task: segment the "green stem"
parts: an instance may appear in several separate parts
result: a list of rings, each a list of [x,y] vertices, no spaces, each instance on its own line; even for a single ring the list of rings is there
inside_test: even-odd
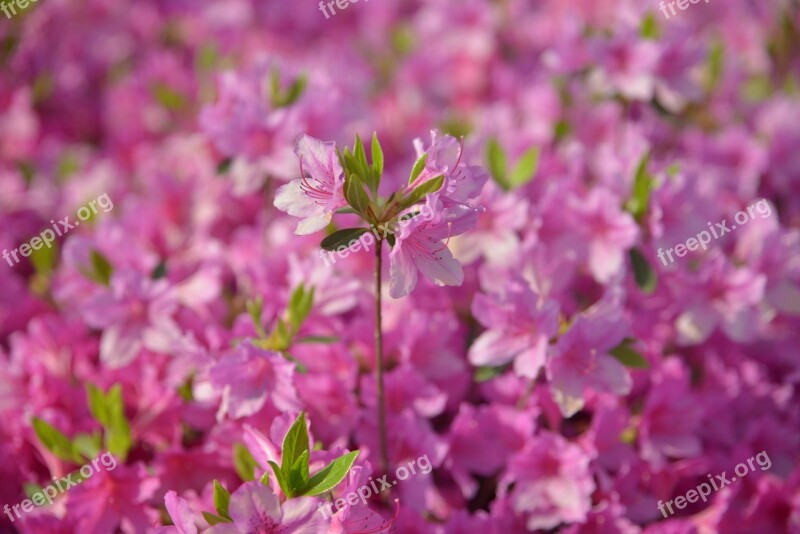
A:
[[[383,376],[384,371],[382,329],[382,294],[381,290],[382,284],[382,240],[378,238],[376,246],[375,283],[375,300],[376,304],[375,327],[375,345],[377,392],[377,414],[381,456],[381,467],[383,472],[387,472],[389,464],[389,457],[387,439],[385,416],[385,406]]]

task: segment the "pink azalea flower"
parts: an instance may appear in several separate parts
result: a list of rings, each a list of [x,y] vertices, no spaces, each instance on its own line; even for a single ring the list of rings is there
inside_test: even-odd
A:
[[[331,518],[331,522],[326,534],[386,534],[396,531],[393,523],[396,516],[387,520],[359,500],[354,505],[346,501],[343,507],[339,508]],[[354,465],[347,476],[347,484],[340,494],[344,496],[358,493],[358,489],[368,485],[372,470],[367,466]],[[395,507],[399,512],[399,502]],[[331,509],[330,504],[327,509]]]
[[[518,277],[508,281],[502,291],[491,296],[477,294],[473,300],[472,311],[478,321],[489,329],[478,337],[469,350],[470,364],[481,366],[500,366],[513,361],[515,371],[520,375],[535,379],[545,362],[549,339],[558,333],[558,304],[533,292],[526,281]]]
[[[303,220],[298,225],[296,231],[298,235],[310,234],[325,228],[330,222],[335,211],[346,205],[343,192],[344,172],[338,159],[334,142],[325,142],[305,135],[297,141],[295,152],[300,159],[301,177],[282,186],[277,190],[274,204],[277,208]]]
[[[135,466],[118,465],[112,470],[99,469],[88,479],[70,490],[67,511],[69,516],[76,518],[78,525],[77,532],[114,532],[118,528],[127,533],[144,532],[151,525],[156,514],[154,509],[147,506],[148,500],[152,498],[159,484],[159,480],[148,473],[144,464],[138,462]]]
[[[443,175],[445,179],[440,192],[441,196],[457,202],[465,202],[478,196],[488,178],[488,174],[483,168],[476,166],[460,165],[464,146],[451,135],[439,135],[436,130],[431,130],[431,145],[424,151],[422,139],[416,139],[414,142],[417,158],[428,155],[424,169],[418,177],[406,187],[406,193],[433,178]]]
[[[245,482],[230,497],[229,514],[234,523],[220,523],[208,530],[209,534],[249,534],[257,532],[263,534],[319,534],[326,531],[326,521],[317,510],[316,499],[306,497],[296,498],[280,503],[277,495],[268,487],[258,482]]]
[[[209,372],[212,385],[222,391],[222,400],[218,413],[218,420],[222,420],[226,415],[233,418],[245,417],[258,412],[269,400],[276,411],[299,411],[300,406],[292,379],[295,365],[286,360],[281,355],[258,348],[248,343],[244,343],[225,355]]]
[[[625,367],[607,352],[624,340],[626,329],[618,304],[601,302],[584,314],[579,315],[568,331],[560,337],[553,349],[553,356],[547,365],[547,375],[554,398],[565,417],[570,417],[584,407],[584,389],[587,388],[626,396],[632,389],[632,381],[629,373]]]
[[[165,496],[165,505],[168,513],[173,522],[173,526],[161,527],[154,530],[154,534],[197,534],[198,530],[194,520],[192,511],[185,499],[179,497],[175,491],[168,491]]]
[[[152,280],[138,272],[130,271],[122,271],[112,275],[109,289],[96,294],[88,299],[80,309],[86,321],[91,327],[103,329],[100,350],[100,358],[109,367],[121,367],[133,361],[143,348],[158,352],[168,353],[175,343],[180,343],[183,335],[172,317],[178,307],[177,295],[166,280]]]
[[[462,204],[453,205],[446,208],[436,194],[429,194],[424,209],[431,213],[432,217],[417,216],[401,224],[396,235],[396,243],[390,254],[391,266],[390,294],[394,299],[406,296],[417,286],[417,269],[430,280],[440,286],[446,285],[457,286],[463,282],[463,270],[460,263],[454,259],[445,241],[450,237],[464,233],[476,223],[478,210]]]
[[[552,529],[562,523],[585,522],[591,507],[591,495],[595,488],[589,468],[590,458],[579,446],[571,444],[559,435],[545,432],[528,443],[524,449],[509,461],[507,472],[500,481],[499,498],[509,503],[514,512],[525,517],[527,529],[531,531]]]
[[[638,228],[633,218],[619,208],[621,200],[608,190],[597,188],[591,191],[585,199],[573,199],[570,204],[580,229],[586,236],[589,241],[588,255],[590,272],[599,283],[608,283],[623,267],[626,250],[633,246],[638,236]]]

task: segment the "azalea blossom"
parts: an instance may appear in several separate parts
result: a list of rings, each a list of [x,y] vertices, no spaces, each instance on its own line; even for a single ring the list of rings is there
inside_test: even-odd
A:
[[[445,208],[442,200],[435,194],[429,194],[423,208],[434,214],[430,220],[420,217],[414,217],[406,224],[401,226],[396,236],[396,243],[390,254],[390,295],[394,298],[400,298],[409,294],[417,285],[417,270],[437,285],[460,285],[463,280],[463,269],[447,247],[446,239],[467,232],[477,221],[478,209],[461,204],[456,204]]]
[[[295,151],[300,161],[301,178],[293,180],[277,190],[274,204],[277,208],[303,220],[297,225],[296,234],[301,235],[313,233],[322,229],[330,223],[333,213],[346,204],[343,194],[344,172],[337,157],[335,143],[321,141],[305,134],[296,142]]]

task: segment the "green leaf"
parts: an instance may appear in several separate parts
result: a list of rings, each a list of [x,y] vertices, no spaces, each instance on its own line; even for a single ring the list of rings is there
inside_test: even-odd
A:
[[[119,458],[124,461],[130,448],[132,443],[130,431],[130,427],[124,412],[124,403],[120,384],[116,384],[110,389],[106,395],[106,408],[108,416],[108,422],[104,424],[105,436],[105,445],[108,451]]]
[[[316,336],[313,335],[309,336],[305,336],[297,339],[295,343],[302,344],[330,344],[338,342],[340,338],[333,336]]]
[[[384,155],[376,133],[374,131],[372,140],[371,151],[372,167],[379,180],[382,175],[384,167]]]
[[[152,86],[152,93],[156,101],[169,111],[180,111],[187,107],[187,101],[183,95],[166,84],[161,82],[158,82]]]
[[[156,280],[166,277],[167,274],[166,261],[162,260],[153,270],[151,274],[151,279]]]
[[[320,245],[322,249],[330,251],[335,251],[342,246],[349,247],[352,241],[356,240],[364,233],[369,230],[366,228],[349,228],[337,231],[323,239]]]
[[[651,153],[647,152],[642,158],[638,164],[634,180],[633,189],[632,193],[625,205],[625,209],[636,218],[640,220],[648,210],[650,198],[654,183],[653,177],[648,173],[647,168]]]
[[[412,169],[409,180],[409,184],[413,183],[419,176],[425,168],[428,157],[428,153],[424,153],[415,163]]]
[[[231,495],[215,478],[214,483],[214,491],[213,498],[216,511],[219,516],[226,519],[230,519],[229,512],[229,507]]]
[[[303,322],[307,317],[311,310],[313,303],[314,287],[305,292],[304,285],[300,284],[293,292],[290,298],[288,310],[289,317],[289,321],[292,326],[294,334],[298,331]]]
[[[240,478],[245,482],[255,480],[255,471],[258,466],[258,464],[248,449],[240,443],[236,443],[233,448],[233,461],[235,469]]]
[[[408,196],[402,199],[399,203],[402,209],[405,209],[423,200],[427,194],[435,192],[442,188],[444,177],[445,176],[441,175],[426,181],[415,188],[411,192]]]
[[[203,511],[202,514],[204,518],[208,523],[210,525],[214,525],[224,523],[230,523],[234,522],[230,519],[227,519],[216,515],[209,512]]]
[[[535,176],[539,164],[540,150],[538,147],[533,147],[528,150],[520,157],[511,173],[509,180],[509,184],[510,188],[515,188],[530,182]]]
[[[287,485],[292,497],[297,494],[306,486],[309,481],[309,463],[310,451],[306,449],[297,459],[290,469],[287,478]]]
[[[657,276],[655,271],[649,264],[642,253],[636,248],[631,248],[629,252],[634,274],[635,281],[641,290],[646,294],[650,294],[655,290],[657,283]]]
[[[615,348],[608,352],[624,365],[628,367],[637,368],[647,368],[649,365],[646,359],[639,352],[632,348],[632,345],[635,340],[627,338]]]
[[[284,96],[279,107],[283,107],[290,106],[296,102],[304,92],[307,85],[307,77],[303,74],[294,80],[284,95]]]
[[[488,140],[486,146],[486,159],[489,171],[496,182],[506,191],[510,188],[507,178],[507,160],[505,152],[499,143],[497,139],[493,137]]]
[[[90,411],[92,415],[101,425],[106,426],[110,423],[110,416],[106,407],[106,400],[104,392],[91,383],[87,383],[86,388],[87,398]]]
[[[32,499],[33,495],[37,493],[43,493],[43,488],[38,484],[34,482],[25,482],[23,485],[24,492],[28,499]]]
[[[493,367],[491,366],[482,366],[477,368],[474,374],[474,378],[475,382],[479,383],[488,381],[497,377],[503,374],[510,366],[507,365]]]
[[[288,477],[290,470],[294,465],[297,459],[301,457],[303,453],[309,450],[309,444],[308,431],[306,425],[305,413],[301,412],[289,429],[284,439],[282,446],[282,463],[281,468],[284,475]]]
[[[92,280],[106,286],[110,285],[110,279],[113,272],[113,267],[107,258],[103,254],[96,250],[92,250],[90,254],[90,265],[92,270],[89,272],[84,272],[83,274]]]
[[[718,40],[713,43],[709,51],[707,59],[707,69],[705,79],[705,83],[706,89],[710,92],[715,89],[721,77],[724,66],[724,47],[721,41]]]
[[[222,175],[227,174],[231,167],[233,163],[233,157],[228,157],[224,159],[217,165],[216,172],[217,175]]]
[[[47,449],[60,459],[72,462],[76,461],[76,459],[70,439],[64,434],[44,420],[37,418],[32,418],[32,425],[38,438]],[[78,462],[83,461],[78,458]]]
[[[353,155],[356,159],[360,167],[360,170],[365,170],[368,166],[365,149],[363,143],[357,133],[354,145]]]
[[[359,453],[358,449],[334,460],[317,473],[309,480],[307,485],[300,493],[300,495],[309,496],[314,496],[319,495],[334,488],[344,479]]]
[[[656,39],[660,37],[661,31],[656,19],[653,13],[649,12],[643,20],[640,29],[640,36],[644,39]]]
[[[54,241],[49,247],[44,245],[38,249],[32,249],[30,256],[30,260],[37,274],[44,276],[48,276],[54,269],[56,262],[58,248],[58,244]]]
[[[72,443],[73,451],[78,454],[87,459],[91,459],[97,457],[101,450],[102,438],[99,432],[96,432],[92,434],[86,434],[82,433],[75,436]]]
[[[352,174],[345,180],[344,189],[345,197],[349,204],[355,211],[363,216],[367,215],[367,209],[370,204],[370,200],[364,188],[364,184],[361,178],[358,174]]]
[[[268,461],[269,465],[271,468],[282,491],[287,497],[291,496],[290,491],[286,483],[286,481],[280,467],[274,461]],[[263,483],[263,476],[262,481]]]

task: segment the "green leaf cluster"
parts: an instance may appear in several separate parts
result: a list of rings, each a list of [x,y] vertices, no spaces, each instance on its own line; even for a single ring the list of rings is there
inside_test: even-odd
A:
[[[129,423],[126,419],[120,385],[115,385],[106,393],[91,384],[87,384],[86,390],[90,413],[103,426],[103,432],[95,431],[91,434],[79,433],[71,439],[59,430],[42,419],[33,417],[32,425],[39,441],[58,458],[72,463],[83,463],[98,456],[103,448],[124,463],[132,443]]]
[[[130,427],[125,415],[121,386],[118,384],[110,388],[108,392],[104,394],[102,390],[91,384],[87,384],[87,394],[90,410],[93,416],[103,427],[105,448],[112,454],[124,462],[132,443]]]
[[[273,108],[279,108],[291,106],[301,97],[307,85],[307,77],[304,75],[299,76],[292,81],[288,88],[284,90],[281,84],[280,75],[277,69],[273,69],[270,76],[270,102]]]
[[[517,161],[509,172],[507,155],[496,138],[490,138],[486,145],[486,160],[491,175],[495,181],[503,190],[508,191],[526,184],[534,179],[539,165],[540,151],[539,147],[530,147]]]
[[[360,451],[354,451],[341,456],[332,461],[313,476],[309,477],[309,462],[310,454],[308,433],[306,423],[305,414],[301,412],[290,428],[285,437],[282,446],[282,458],[280,467],[274,462],[270,462],[271,469],[282,491],[288,498],[319,495],[336,487],[345,477]],[[261,482],[268,483],[266,473]]]
[[[253,341],[254,345],[264,349],[282,353],[288,359],[298,365],[299,372],[305,372],[306,370],[302,363],[288,353],[303,323],[310,313],[313,306],[314,294],[314,287],[306,289],[305,284],[301,284],[295,288],[290,296],[287,308],[282,316],[278,318],[271,333],[267,334],[262,325],[261,319],[263,308],[263,302],[260,298],[247,302],[247,310],[253,321],[259,337]]]

